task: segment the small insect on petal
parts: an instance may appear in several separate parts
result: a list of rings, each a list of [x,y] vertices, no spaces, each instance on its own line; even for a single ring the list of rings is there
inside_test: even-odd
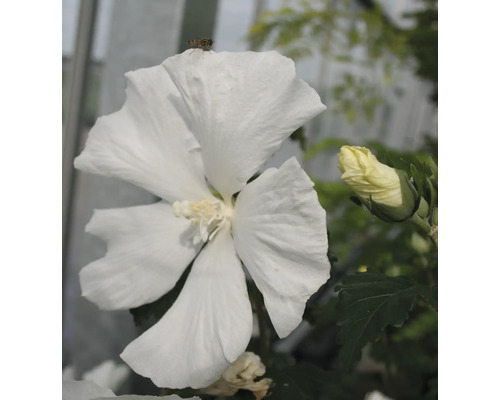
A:
[[[212,39],[208,38],[199,38],[201,39],[191,40],[187,41],[187,45],[188,44],[195,47],[195,49],[198,48],[202,49],[203,51],[207,51],[211,50],[211,48],[214,42]]]

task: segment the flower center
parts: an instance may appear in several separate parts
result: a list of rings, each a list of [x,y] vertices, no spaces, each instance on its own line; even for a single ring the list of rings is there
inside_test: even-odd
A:
[[[185,200],[173,202],[173,212],[176,217],[183,217],[191,221],[194,230],[193,235],[193,243],[196,244],[202,241],[206,241],[213,238],[226,221],[230,220],[233,211],[232,207],[227,205],[220,201],[215,199],[207,199],[195,202]]]

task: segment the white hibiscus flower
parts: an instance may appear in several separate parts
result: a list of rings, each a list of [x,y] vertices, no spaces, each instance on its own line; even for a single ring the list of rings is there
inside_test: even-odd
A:
[[[273,325],[281,338],[287,336],[301,321],[306,301],[329,277],[325,212],[319,204],[312,182],[294,157],[277,169],[268,169],[252,182],[247,183],[293,131],[325,109],[316,92],[303,81],[296,79],[293,61],[275,52],[220,53],[189,50],[164,61],[161,65],[128,73],[127,100],[120,111],[99,119],[91,131],[84,151],[75,161],[75,166],[84,171],[124,179],[153,193],[163,200],[151,205],[96,211],[86,230],[108,241],[108,252],[104,257],[86,266],[80,274],[83,295],[105,310],[129,309],[154,301],[172,289],[187,266],[196,258],[181,293],[172,307],[155,325],[127,346],[121,356],[137,373],[151,378],[157,386],[175,388],[208,386],[219,378],[226,368],[246,349],[252,333],[252,312],[245,281],[244,265],[262,294]]]

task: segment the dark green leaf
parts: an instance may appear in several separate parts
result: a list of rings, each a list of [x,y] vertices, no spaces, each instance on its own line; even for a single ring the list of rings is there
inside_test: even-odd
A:
[[[338,297],[331,297],[324,303],[312,306],[308,309],[307,307],[304,316],[305,320],[306,319],[316,328],[328,327],[329,326],[334,326],[337,320],[336,311],[336,306],[338,301]]]
[[[359,206],[362,206],[363,204],[361,200],[357,197],[355,196],[351,196],[349,199],[355,204]]]
[[[345,277],[342,283],[335,288],[339,293],[339,302],[337,306],[340,328],[337,341],[342,345],[339,358],[348,369],[354,362],[360,359],[362,348],[367,344],[376,340],[384,328],[388,325],[400,326],[404,323],[418,293],[416,284],[410,279],[403,277],[389,277],[383,274],[364,272]]]
[[[419,295],[426,300],[428,304],[432,306],[437,312],[438,308],[438,286],[436,285],[432,286],[418,285],[417,286],[416,288]]]
[[[322,394],[324,386],[331,381],[333,373],[325,371],[310,363],[301,363],[281,369],[269,368],[265,376],[273,379],[273,384],[266,399],[273,400],[273,399],[302,400],[318,400]]]

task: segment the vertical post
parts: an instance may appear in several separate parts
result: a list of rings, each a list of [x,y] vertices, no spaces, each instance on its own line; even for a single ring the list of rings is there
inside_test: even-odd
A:
[[[260,15],[266,10],[267,6],[267,0],[255,0],[255,4],[254,13],[252,21],[252,25],[256,24],[258,20]],[[250,42],[249,46],[249,50],[255,51],[256,49],[255,41],[253,38]]]
[[[91,54],[97,10],[98,0],[80,0],[80,6],[76,39],[72,60],[70,83],[70,89],[66,120],[64,125],[63,138],[62,171],[62,187],[63,197],[62,201],[63,211],[62,219],[63,245],[63,285],[66,277],[66,264],[69,232],[73,199],[75,171],[73,165],[73,161],[78,151],[82,117],[84,109],[90,65]]]
[[[182,52],[189,48],[186,42],[190,40],[198,39],[202,37],[207,37],[213,39],[213,35],[215,28],[218,0],[186,0],[185,3],[183,19],[179,40],[179,52]]]

